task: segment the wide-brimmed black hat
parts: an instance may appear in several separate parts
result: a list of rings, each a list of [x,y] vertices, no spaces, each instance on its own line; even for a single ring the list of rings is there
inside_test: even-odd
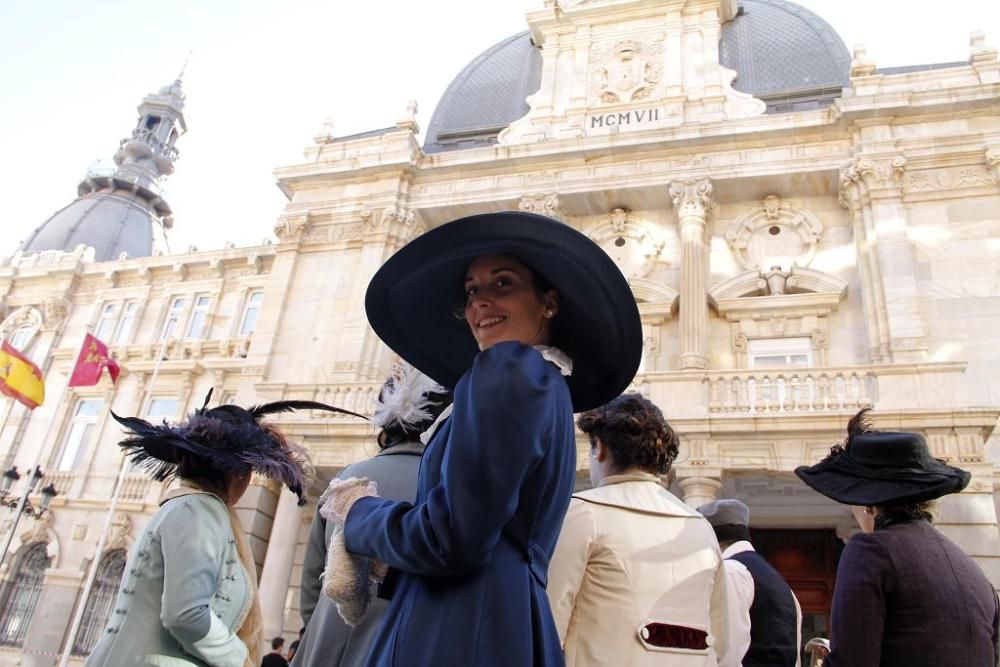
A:
[[[304,409],[329,411],[366,418],[362,415],[318,402],[293,400],[273,402],[245,409],[236,405],[223,405],[207,409],[212,393],[210,389],[201,408],[193,412],[185,422],[153,424],[137,417],[122,417],[112,412],[112,416],[127,429],[130,436],[118,443],[135,466],[147,469],[154,480],[163,481],[174,476],[183,455],[193,456],[211,470],[223,473],[251,470],[285,484],[298,496],[300,506],[306,502],[305,492],[311,467],[307,453],[301,448],[285,441],[275,430],[260,421],[266,415]]]
[[[559,293],[559,325],[570,332],[571,341],[555,341],[573,360],[573,373],[567,379],[575,412],[598,407],[621,393],[632,380],[639,366],[642,346],[641,323],[635,299],[623,274],[606,252],[587,237],[567,225],[544,216],[520,212],[502,212],[462,218],[422,234],[393,255],[372,278],[365,297],[368,322],[383,341],[401,357],[445,387],[451,388],[470,367],[479,349],[465,321],[452,316],[468,265],[479,255],[510,254],[539,274]]]
[[[859,506],[901,505],[932,500],[964,489],[970,481],[970,473],[947,464],[931,455],[924,437],[918,433],[869,431],[850,436],[844,447],[835,447],[829,456],[815,465],[797,467],[795,473],[805,483],[820,493],[840,503]]]

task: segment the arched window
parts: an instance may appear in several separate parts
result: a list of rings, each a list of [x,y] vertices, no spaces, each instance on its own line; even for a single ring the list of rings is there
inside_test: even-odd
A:
[[[47,545],[43,543],[36,543],[24,547],[24,554],[18,559],[14,577],[9,583],[0,614],[0,645],[14,647],[22,647],[36,604],[41,594],[45,571],[49,566],[51,560],[47,553]]]
[[[73,656],[88,656],[105,629],[113,604],[114,604],[126,562],[126,550],[116,549],[105,554],[101,561],[83,613],[82,622],[75,638],[72,652]]]

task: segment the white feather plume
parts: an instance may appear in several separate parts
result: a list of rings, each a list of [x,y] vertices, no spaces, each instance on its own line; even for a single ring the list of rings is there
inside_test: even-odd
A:
[[[396,370],[391,387],[386,387],[376,405],[376,409],[371,420],[373,424],[382,429],[395,425],[407,430],[414,430],[416,426],[428,420],[433,416],[432,408],[439,403],[431,399],[430,394],[447,393],[446,389],[407,363],[401,362]]]

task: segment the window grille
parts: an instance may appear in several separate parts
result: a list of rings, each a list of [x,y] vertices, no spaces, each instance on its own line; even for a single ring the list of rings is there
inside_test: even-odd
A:
[[[36,543],[24,547],[25,554],[19,558],[13,579],[9,582],[7,592],[0,613],[0,645],[18,648],[23,646],[27,630],[42,590],[45,570],[49,567],[51,560],[47,553],[47,543]]]
[[[85,606],[81,624],[74,641],[72,652],[74,656],[88,656],[104,631],[116,598],[126,563],[126,550],[116,549],[105,554],[99,565],[91,591]]]

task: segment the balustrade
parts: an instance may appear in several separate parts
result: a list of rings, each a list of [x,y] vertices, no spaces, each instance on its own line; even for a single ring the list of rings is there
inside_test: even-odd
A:
[[[788,369],[718,372],[709,373],[704,380],[708,386],[708,408],[710,413],[776,413],[855,410],[872,405],[876,377],[872,370],[864,368],[817,368],[813,369]]]

